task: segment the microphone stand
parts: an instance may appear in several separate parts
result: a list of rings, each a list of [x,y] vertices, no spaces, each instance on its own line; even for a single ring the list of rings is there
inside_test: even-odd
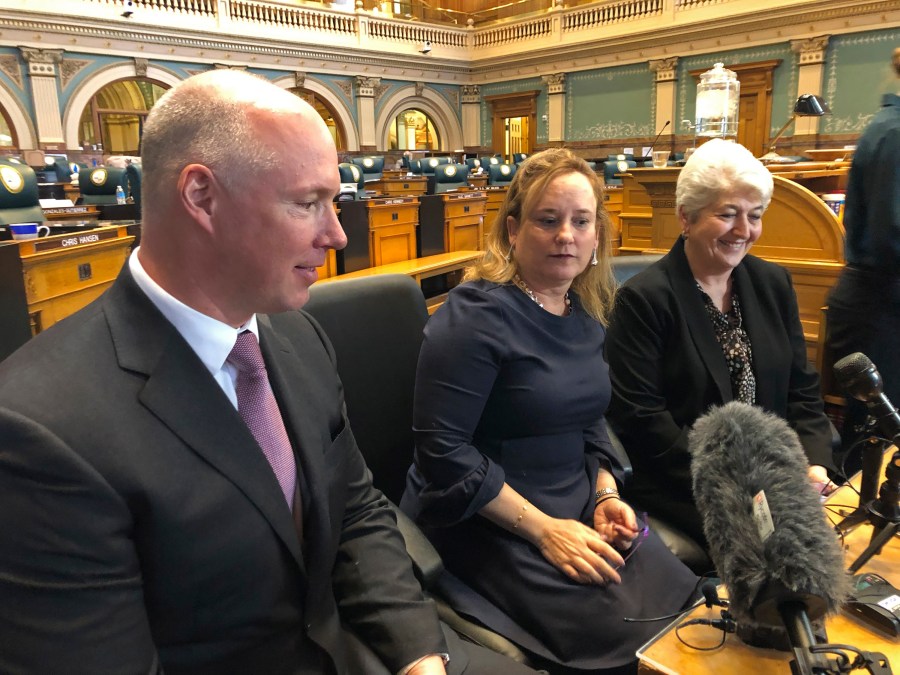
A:
[[[878,495],[878,475],[885,452],[891,444],[889,440],[873,435],[866,440],[862,452],[862,466],[858,505],[856,509],[844,517],[834,528],[843,535],[858,525],[870,520],[869,507]]]
[[[868,519],[873,524],[873,533],[869,545],[851,565],[848,569],[851,573],[855,573],[876,554],[881,552],[882,546],[900,531],[900,450],[896,450],[893,454],[885,469],[885,478],[879,490],[878,498],[872,501],[866,508]]]
[[[663,132],[670,124],[671,120],[667,120],[656,136],[651,146],[651,156],[647,157],[642,157],[641,160],[644,161],[652,160],[652,152],[655,147],[655,143],[656,143]]]

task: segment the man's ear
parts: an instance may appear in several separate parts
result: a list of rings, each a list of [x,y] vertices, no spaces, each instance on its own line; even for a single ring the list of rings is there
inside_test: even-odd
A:
[[[220,186],[212,172],[208,167],[200,164],[189,164],[180,173],[178,183],[178,195],[185,212],[202,227],[211,232],[213,228],[214,201],[220,193]]]

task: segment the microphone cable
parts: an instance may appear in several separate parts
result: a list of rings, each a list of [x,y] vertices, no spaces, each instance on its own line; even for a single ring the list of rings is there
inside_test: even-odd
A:
[[[669,614],[656,617],[646,618],[640,618],[624,617],[623,620],[628,623],[632,623],[655,622],[675,618],[684,615],[705,604],[709,609],[715,605],[727,608],[730,604],[725,600],[721,600],[718,596],[715,582],[707,578],[701,577],[698,582],[699,589],[695,586],[695,593],[699,591],[703,597],[698,599],[691,605],[676,612]]]
[[[735,633],[737,628],[737,624],[727,609],[722,609],[720,619],[709,619],[701,618],[693,619],[683,622],[676,626],[674,631],[677,639],[688,648],[698,651],[714,651],[722,647],[729,633]],[[696,625],[709,626],[722,631],[721,639],[717,644],[708,647],[700,646],[691,643],[684,639],[680,633],[681,630],[692,625]]]

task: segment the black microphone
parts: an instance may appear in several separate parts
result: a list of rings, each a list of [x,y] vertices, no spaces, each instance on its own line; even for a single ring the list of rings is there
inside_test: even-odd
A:
[[[720,606],[726,608],[730,605],[729,601],[720,599],[717,591],[716,584],[711,581],[707,581],[702,584],[700,589],[705,601],[706,608],[711,608],[714,606]]]
[[[844,357],[835,363],[834,370],[836,378],[847,394],[867,405],[871,416],[875,419],[884,434],[896,444],[900,444],[900,415],[883,392],[881,376],[872,361],[863,353],[857,352]]]
[[[843,569],[843,555],[835,535],[825,518],[819,496],[807,479],[808,463],[796,434],[783,419],[748,404],[733,402],[708,412],[696,422],[688,437],[694,496],[713,561],[728,590],[730,611],[739,624],[766,627],[784,626],[801,673],[828,667],[825,658],[809,649],[816,642],[809,621],[837,611],[849,592],[849,580]]]
[[[641,158],[644,160],[648,160],[652,159],[652,152],[655,147],[655,143],[656,143],[663,132],[670,124],[670,120],[667,120],[656,136],[651,146],[651,156]]]

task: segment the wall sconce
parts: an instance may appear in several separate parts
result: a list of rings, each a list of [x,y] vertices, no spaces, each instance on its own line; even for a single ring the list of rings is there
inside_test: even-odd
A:
[[[830,109],[824,99],[816,95],[810,94],[802,94],[797,100],[794,106],[793,113],[771,141],[768,152],[759,159],[764,162],[782,162],[789,161],[779,155],[775,152],[776,145],[778,141],[788,128],[794,121],[796,117],[819,116],[830,113]]]

